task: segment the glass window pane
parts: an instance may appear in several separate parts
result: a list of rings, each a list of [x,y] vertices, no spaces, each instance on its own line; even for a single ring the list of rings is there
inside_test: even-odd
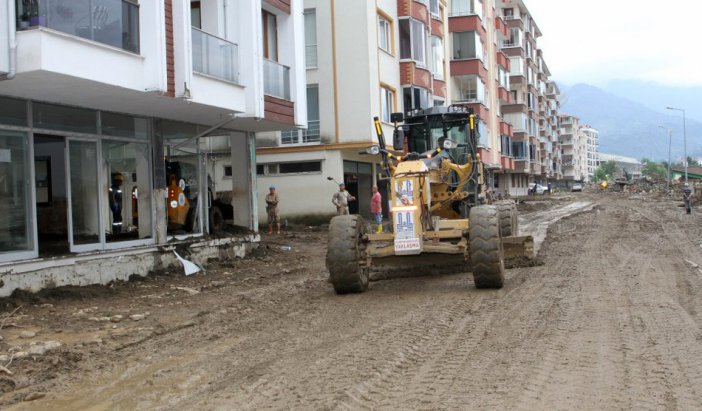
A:
[[[35,128],[40,128],[93,134],[97,134],[97,123],[95,111],[65,106],[56,105],[44,103],[33,103],[33,124]]]
[[[110,242],[124,241],[150,238],[152,234],[150,168],[149,164],[150,152],[148,145],[144,143],[132,143],[109,141],[103,141],[103,166],[105,175],[109,177],[108,200],[108,213],[109,217],[105,223],[105,230],[108,234],[106,240]]]
[[[400,48],[400,59],[412,59],[412,47],[410,29],[410,20],[404,19],[399,21]]]
[[[74,245],[99,243],[99,222],[97,152],[97,144],[92,142],[69,141],[70,169],[70,189],[73,236]]]
[[[308,121],[314,121],[320,119],[319,114],[319,100],[318,85],[311,85],[307,87],[307,109]]]
[[[113,113],[105,112],[101,112],[101,120],[102,134],[107,136],[128,137],[139,138],[144,140],[148,139],[148,120],[143,118],[136,118],[129,116]]]
[[[9,98],[0,97],[0,124],[3,124],[17,126],[27,126],[27,101]]]
[[[25,133],[5,131],[0,131],[0,253],[15,251],[28,251],[33,249],[30,204],[30,198],[28,187],[29,182],[28,139]]]

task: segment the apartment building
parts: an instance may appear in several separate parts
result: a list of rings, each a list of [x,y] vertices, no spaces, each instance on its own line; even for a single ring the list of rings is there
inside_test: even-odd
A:
[[[587,136],[583,131],[584,127],[580,124],[580,120],[578,117],[561,113],[559,117],[560,134],[559,139],[561,150],[561,154],[564,180],[568,183],[575,181],[580,182],[588,182],[588,151],[589,153]]]
[[[323,220],[336,212],[330,200],[342,181],[357,201],[350,203],[350,212],[370,216],[371,187],[376,183],[386,198],[384,182],[376,178],[381,170],[377,157],[359,154],[360,150],[377,142],[372,117],[379,116],[386,137],[390,142],[393,129],[390,119],[390,113],[445,104],[451,101],[447,83],[449,70],[445,56],[448,50],[447,31],[447,3],[442,0],[353,0],[305,0],[304,4],[307,111],[307,128],[302,130],[291,129],[280,133],[258,133],[257,138],[257,160],[258,184],[262,187],[275,186],[281,198],[281,215],[290,220],[315,218]],[[259,207],[264,207],[263,193],[259,193]]]
[[[586,146],[586,152],[587,180],[588,182],[593,181],[595,172],[599,163],[599,134],[597,130],[588,125],[584,125],[581,129],[582,138],[585,142]]]
[[[0,220],[0,272],[7,273],[0,295],[6,295],[17,287],[35,289],[45,283],[62,284],[104,282],[146,272],[176,261],[171,257],[158,255],[159,247],[173,241],[203,241],[197,248],[204,251],[210,243],[199,239],[207,232],[212,191],[225,191],[235,225],[258,229],[255,170],[255,132],[286,129],[307,124],[302,0],[253,0],[236,2],[176,0],[157,1],[117,0],[9,1],[0,12]],[[192,227],[174,223],[185,209]],[[230,165],[223,167],[222,156]]]
[[[562,177],[561,162],[558,151],[558,138],[557,113],[559,108],[558,97],[559,91],[554,82],[550,81],[550,73],[543,56],[543,52],[538,46],[538,39],[542,34],[523,1],[519,0],[500,0],[496,6],[502,19],[506,22],[508,29],[508,37],[501,42],[501,51],[509,58],[509,87],[511,98],[509,102],[502,102],[501,108],[504,119],[512,128],[510,157],[514,158],[514,167],[505,167],[501,172],[508,181],[503,189],[511,194],[521,195],[525,194],[529,183],[535,181],[545,184],[549,181],[556,181]]]

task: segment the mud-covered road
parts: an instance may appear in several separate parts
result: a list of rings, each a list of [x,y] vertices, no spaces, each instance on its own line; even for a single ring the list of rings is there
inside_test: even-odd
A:
[[[172,274],[106,287],[70,290],[3,302],[1,354],[28,350],[31,342],[55,340],[63,345],[44,354],[13,359],[6,369],[14,374],[0,373],[0,409],[107,409],[523,409],[700,409],[702,402],[702,267],[702,209],[687,217],[674,201],[616,194],[581,194],[549,205],[526,205],[521,226],[538,232],[550,224],[539,253],[544,265],[509,270],[504,290],[475,290],[470,274],[404,278],[373,282],[368,293],[336,297],[326,280],[324,232],[302,231],[263,240],[267,247],[254,258],[220,266],[192,277]],[[568,217],[568,207],[579,212]]]

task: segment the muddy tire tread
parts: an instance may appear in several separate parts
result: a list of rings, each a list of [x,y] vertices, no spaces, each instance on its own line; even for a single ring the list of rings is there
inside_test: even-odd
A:
[[[332,218],[329,230],[326,261],[326,265],[330,274],[330,280],[337,294],[360,293],[366,290],[368,286],[368,272],[361,264],[364,246],[362,240],[366,225],[361,216],[355,215],[342,215]]]
[[[498,207],[485,205],[473,207],[470,212],[469,242],[470,246],[470,262],[476,288],[502,288],[504,284],[504,261],[500,231]]]

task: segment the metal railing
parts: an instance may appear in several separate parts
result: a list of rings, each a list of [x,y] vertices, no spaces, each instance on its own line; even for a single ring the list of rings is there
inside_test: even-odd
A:
[[[287,100],[290,100],[290,68],[271,60],[264,59],[263,72],[264,70],[264,94]]]
[[[139,29],[139,6],[132,1],[124,0],[86,0],[73,2],[68,6],[57,0],[33,0],[25,2],[19,2],[18,12],[18,28],[22,29],[39,26],[48,28],[136,53],[140,52]]]
[[[320,128],[320,120],[309,120],[307,130],[299,130],[283,131],[281,134],[281,144],[287,144],[312,143],[317,143],[321,141]]]
[[[193,71],[227,81],[238,83],[239,78],[238,57],[238,45],[203,31],[192,26],[192,49]]]
[[[305,50],[306,68],[318,68],[318,55],[317,44],[313,45],[306,45]]]

